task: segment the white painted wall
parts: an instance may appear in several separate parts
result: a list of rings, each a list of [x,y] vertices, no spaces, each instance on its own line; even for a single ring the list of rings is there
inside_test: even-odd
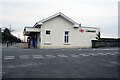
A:
[[[79,32],[79,30],[80,28],[73,28],[74,24],[72,23],[71,23],[65,19],[59,16],[59,17],[54,18],[48,21],[43,23],[41,27],[41,48],[77,48],[90,47],[92,46],[91,41],[92,38],[95,37],[96,37],[96,33],[91,33],[85,32],[83,33]],[[70,45],[64,45],[64,33],[66,30],[70,31],[69,36]],[[51,30],[51,32],[50,36],[46,35],[46,30]],[[86,30],[89,29],[89,28],[82,28],[82,29]],[[97,30],[99,31],[99,29],[94,29]],[[45,44],[49,44],[50,45],[45,45]],[[93,28],[90,28],[90,30],[91,29]]]

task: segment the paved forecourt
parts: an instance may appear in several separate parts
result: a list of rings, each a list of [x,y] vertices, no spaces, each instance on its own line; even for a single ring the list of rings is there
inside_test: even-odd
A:
[[[45,78],[43,77],[50,78],[114,78],[118,77],[118,73],[117,72],[119,63],[118,62],[118,48],[114,48],[96,49],[18,49],[10,48],[12,49],[4,48],[3,49],[3,58],[2,56],[3,64],[3,77],[12,78]]]

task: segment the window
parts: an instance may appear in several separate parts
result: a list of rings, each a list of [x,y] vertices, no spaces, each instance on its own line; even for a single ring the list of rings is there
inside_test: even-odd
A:
[[[93,30],[86,30],[86,32],[96,33],[95,32],[97,31]]]
[[[50,35],[50,30],[46,30],[46,35]]]
[[[64,43],[69,43],[69,31],[65,31],[64,39]]]

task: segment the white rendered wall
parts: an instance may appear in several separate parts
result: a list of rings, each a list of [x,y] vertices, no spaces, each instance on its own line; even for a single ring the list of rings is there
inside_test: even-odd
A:
[[[41,48],[82,48],[87,47],[85,48],[90,47],[92,46],[91,39],[94,37],[96,37],[96,34],[94,33],[90,33],[84,32],[82,33],[78,30],[81,28],[73,28],[74,24],[73,24],[61,17],[57,17],[55,18],[50,20],[42,24],[41,29]],[[69,45],[65,45],[64,42],[64,33],[65,31],[69,31]],[[46,30],[50,30],[51,32],[50,36],[46,35]],[[82,28],[82,29],[86,30],[88,28]],[[45,44],[48,43],[48,45]]]

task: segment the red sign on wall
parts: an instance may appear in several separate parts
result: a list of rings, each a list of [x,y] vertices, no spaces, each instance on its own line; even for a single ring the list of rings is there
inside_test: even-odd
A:
[[[81,28],[79,31],[83,33],[85,31]]]

